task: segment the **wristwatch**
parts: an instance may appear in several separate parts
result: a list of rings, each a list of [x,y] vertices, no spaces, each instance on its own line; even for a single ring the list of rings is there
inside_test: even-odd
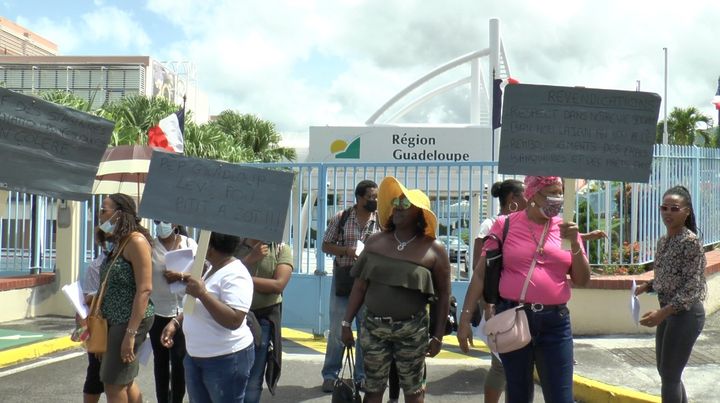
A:
[[[342,320],[341,325],[342,327],[346,327],[350,328],[352,326],[351,323],[344,320]]]

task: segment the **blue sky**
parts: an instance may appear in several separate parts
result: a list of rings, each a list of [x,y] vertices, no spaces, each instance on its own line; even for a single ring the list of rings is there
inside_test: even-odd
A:
[[[498,17],[512,75],[524,83],[634,90],[638,79],[642,90],[663,94],[663,47],[669,48],[669,106],[695,106],[717,120],[717,113],[709,102],[716,91],[720,60],[715,54],[720,8],[715,0],[657,1],[650,8],[646,2],[569,0],[538,2],[518,0],[452,0],[448,2],[359,0],[198,0],[58,1],[0,0],[0,14],[57,43],[62,55],[148,55],[158,60],[187,60],[197,65],[199,87],[209,96],[211,113],[233,109],[258,115],[274,122],[289,141],[305,143],[309,125],[342,124],[362,124],[376,109],[404,87],[433,68],[459,56],[488,46],[488,19]],[[464,123],[468,120],[468,89],[455,90],[406,118],[413,122]],[[468,73],[464,70],[448,75],[452,81]]]

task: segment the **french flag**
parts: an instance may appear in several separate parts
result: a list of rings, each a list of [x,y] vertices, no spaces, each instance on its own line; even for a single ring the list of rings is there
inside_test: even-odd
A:
[[[148,146],[156,147],[179,153],[183,153],[184,147],[184,141],[183,139],[185,115],[184,108],[164,118],[155,126],[149,129],[148,136]]]
[[[712,100],[712,103],[715,105],[716,109],[716,110],[720,110],[720,77],[718,80],[718,87],[715,95]]]
[[[492,99],[493,103],[493,107],[492,126],[493,130],[501,127],[502,99],[504,87],[510,84],[517,84],[520,82],[513,78],[509,77],[506,79],[493,79],[493,95]]]

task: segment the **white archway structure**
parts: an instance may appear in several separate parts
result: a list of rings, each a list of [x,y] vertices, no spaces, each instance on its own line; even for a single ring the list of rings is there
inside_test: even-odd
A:
[[[436,68],[412,83],[392,97],[367,119],[366,125],[383,124],[391,124],[436,96],[467,84],[471,86],[470,109],[471,124],[490,127],[491,123],[492,109],[492,82],[494,78],[507,79],[510,75],[506,53],[500,36],[498,19],[490,19],[489,24],[489,47],[466,54]],[[465,65],[470,64],[470,72],[468,76],[439,86],[410,100],[398,111],[388,118],[378,121],[391,107],[399,104],[412,92],[424,84],[448,71]],[[480,59],[487,57],[488,79],[482,74],[480,67]]]

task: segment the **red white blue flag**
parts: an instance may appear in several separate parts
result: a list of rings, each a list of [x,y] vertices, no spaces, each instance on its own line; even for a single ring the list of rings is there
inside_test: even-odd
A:
[[[720,110],[720,77],[718,80],[718,87],[715,95],[712,100],[712,102],[715,106],[717,110]]]
[[[183,108],[161,120],[159,124],[149,129],[148,136],[148,146],[156,147],[179,153],[183,153],[184,147],[183,132],[184,134],[184,120],[185,114]]]

